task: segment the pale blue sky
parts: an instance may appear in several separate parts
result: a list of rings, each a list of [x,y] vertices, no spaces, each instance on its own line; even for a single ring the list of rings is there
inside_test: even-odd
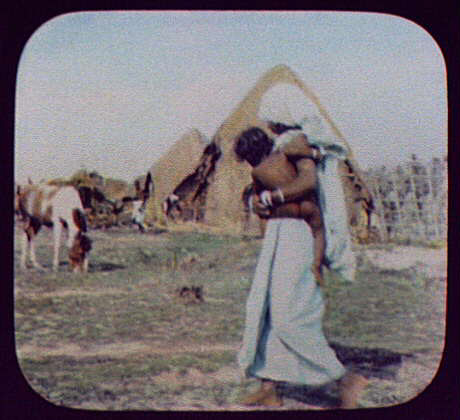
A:
[[[70,175],[80,168],[95,169],[103,175],[130,180],[146,172],[168,147],[191,128],[196,128],[209,138],[259,78],[276,64],[286,64],[315,92],[354,150],[357,159],[363,168],[384,164],[391,165],[408,159],[412,152],[424,159],[447,154],[447,112],[446,71],[441,51],[428,33],[416,24],[397,16],[365,13],[309,12],[185,12],[105,12],[77,13],[59,16],[44,24],[32,35],[22,54],[18,74],[16,110],[16,179],[21,183],[30,176],[34,181]]]

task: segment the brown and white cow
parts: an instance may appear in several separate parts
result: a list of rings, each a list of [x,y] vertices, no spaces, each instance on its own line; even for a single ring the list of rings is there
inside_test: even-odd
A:
[[[53,228],[54,243],[53,270],[57,272],[59,264],[59,251],[62,227],[68,230],[68,238],[67,245],[69,249],[69,258],[71,267],[74,272],[86,272],[88,268],[88,254],[91,249],[91,241],[88,236],[83,233],[87,231],[86,220],[82,204],[78,192],[71,186],[27,185],[22,187],[17,185],[15,206],[20,216],[23,231],[22,240],[22,252],[20,262],[20,268],[25,269],[29,252],[32,264],[35,268],[44,269],[36,260],[34,239],[43,225]]]

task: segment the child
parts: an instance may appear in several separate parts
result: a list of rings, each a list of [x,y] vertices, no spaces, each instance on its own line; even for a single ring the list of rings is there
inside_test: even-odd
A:
[[[316,171],[314,165],[308,165],[308,171],[304,172],[303,183],[307,178],[312,187],[306,194],[285,204],[283,190],[287,191],[297,181],[297,170],[295,164],[298,160],[306,158],[312,159],[314,149],[309,146],[306,137],[302,134],[296,136],[279,149],[274,149],[274,142],[261,129],[254,127],[244,132],[238,140],[235,149],[236,154],[242,159],[250,163],[253,168],[251,174],[253,179],[255,192],[260,196],[262,194],[261,201],[268,203],[270,207],[270,217],[291,217],[304,219],[310,227],[314,241],[314,258],[312,266],[312,271],[318,284],[323,285],[322,268],[325,249],[325,233],[320,209],[318,205],[316,193]],[[276,206],[271,207],[271,197],[277,196],[280,204]],[[263,191],[271,191],[268,196]]]

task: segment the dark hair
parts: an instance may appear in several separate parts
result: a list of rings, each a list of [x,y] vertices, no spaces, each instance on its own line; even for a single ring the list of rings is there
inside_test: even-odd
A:
[[[298,124],[294,125],[287,125],[282,123],[270,121],[268,125],[269,125],[270,130],[277,135],[280,135],[289,130],[295,129],[299,129],[303,128]]]
[[[234,150],[239,159],[247,161],[251,166],[256,166],[261,162],[262,158],[270,153],[273,147],[274,142],[263,130],[257,127],[253,127],[244,131],[238,138]]]

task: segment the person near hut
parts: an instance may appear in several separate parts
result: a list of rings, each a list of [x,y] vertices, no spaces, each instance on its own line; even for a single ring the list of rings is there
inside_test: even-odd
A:
[[[347,372],[326,340],[322,327],[322,320],[325,304],[321,288],[317,283],[311,269],[314,256],[312,235],[304,219],[291,217],[277,217],[276,208],[282,202],[289,202],[311,193],[311,159],[301,158],[295,162],[297,176],[294,182],[280,188],[280,192],[265,191],[255,196],[253,205],[256,213],[268,218],[264,239],[246,306],[246,318],[242,345],[238,355],[238,363],[244,376],[261,379],[260,390],[248,395],[241,402],[246,405],[281,406],[283,402],[277,391],[276,382],[284,382],[302,385],[319,386],[338,380],[342,408],[355,408],[360,393],[366,384],[365,378],[351,371]],[[325,256],[329,267],[349,281],[354,280],[355,262],[348,230],[344,196],[337,165],[340,159],[346,159],[347,149],[327,128],[318,112],[306,99],[301,91],[290,86],[280,91],[276,86],[264,94],[258,116],[268,122],[268,126],[276,130],[276,124],[301,127],[284,132],[274,139],[276,148],[281,148],[294,140],[302,134],[307,137],[309,144],[319,148],[322,158],[316,163],[318,196],[326,238]],[[268,195],[272,206],[267,206],[260,198]]]

